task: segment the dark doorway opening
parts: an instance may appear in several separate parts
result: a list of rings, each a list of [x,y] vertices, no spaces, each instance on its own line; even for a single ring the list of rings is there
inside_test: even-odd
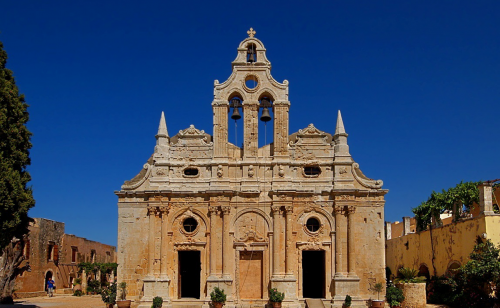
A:
[[[303,285],[303,298],[325,298],[325,251],[303,251],[302,254]]]
[[[44,289],[46,293],[48,290],[47,282],[51,279],[52,279],[53,275],[54,274],[50,271],[48,271],[45,276],[45,280],[44,281],[45,284]]]
[[[178,251],[179,261],[179,275],[180,297],[183,298],[193,298],[200,299],[200,278],[201,266],[200,251]]]

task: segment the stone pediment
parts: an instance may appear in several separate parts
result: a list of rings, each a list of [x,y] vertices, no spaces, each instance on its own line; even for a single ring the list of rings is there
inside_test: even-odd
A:
[[[292,134],[290,137],[290,145],[313,144],[317,144],[326,145],[331,143],[332,137],[331,135],[325,132],[318,129],[311,123],[307,127],[303,129],[299,129],[297,133]]]
[[[171,145],[212,145],[211,136],[207,134],[202,130],[197,129],[194,125],[190,125],[189,127],[183,130],[180,130],[178,134],[171,138]]]

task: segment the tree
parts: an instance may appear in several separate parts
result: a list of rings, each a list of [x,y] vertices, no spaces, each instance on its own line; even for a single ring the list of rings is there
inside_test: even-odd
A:
[[[23,238],[27,235],[29,223],[28,210],[34,206],[35,202],[32,195],[32,190],[27,185],[31,179],[30,175],[26,169],[30,163],[29,150],[32,146],[30,140],[31,134],[26,126],[29,116],[24,95],[20,95],[11,70],[6,69],[7,54],[3,49],[3,45],[0,41],[0,249],[0,303],[7,303],[12,302],[12,295],[15,279],[20,274],[29,268],[29,266],[20,267],[24,258],[23,254],[24,244]]]

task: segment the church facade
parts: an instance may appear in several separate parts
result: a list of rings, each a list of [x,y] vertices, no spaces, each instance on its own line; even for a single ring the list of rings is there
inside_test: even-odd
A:
[[[288,81],[278,82],[271,75],[271,66],[264,46],[252,29],[238,47],[231,76],[223,83],[214,82],[213,119],[213,136],[191,126],[170,137],[163,112],[161,118],[153,155],[144,165],[141,172],[115,192],[118,197],[118,281],[128,282],[128,297],[141,302],[140,307],[150,307],[154,296],[161,296],[168,306],[209,306],[211,292],[215,286],[224,289],[227,296],[226,307],[265,306],[268,302],[268,288],[276,288],[285,294],[283,307],[299,307],[306,298],[321,298],[326,307],[341,307],[347,293],[353,298],[353,307],[366,307],[366,300],[378,296],[370,289],[379,281],[385,285],[384,226],[384,195],[388,192],[382,188],[382,181],[366,178],[350,155],[345,128],[339,110],[334,135],[318,129],[312,124],[294,133],[289,134],[289,110]],[[231,120],[239,120],[243,127],[243,147],[228,142],[228,128]],[[258,148],[259,124],[273,120],[273,142]]]

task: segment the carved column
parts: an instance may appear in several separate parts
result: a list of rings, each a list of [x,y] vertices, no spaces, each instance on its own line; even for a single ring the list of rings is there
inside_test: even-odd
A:
[[[162,223],[162,211],[160,208],[156,208],[154,221],[154,275],[157,279],[158,278],[160,274],[161,254],[162,232],[161,233]]]
[[[168,277],[167,271],[168,267],[167,268],[168,262],[168,236],[166,235],[167,231],[167,223],[168,209],[169,208],[166,207],[162,208],[161,223],[161,235],[162,233],[161,242],[161,260],[160,277],[164,279]]]
[[[343,211],[343,206],[336,206],[334,207],[335,219],[335,225],[336,229],[335,234],[335,250],[336,254],[335,261],[335,267],[336,271],[335,276],[343,276],[342,250],[341,232],[342,228],[342,223],[341,223]]]
[[[215,100],[212,102],[213,112],[214,120],[213,118],[214,128],[213,138],[214,142],[214,158],[223,158],[227,157],[228,127],[228,115],[229,101]]]
[[[244,120],[244,157],[257,157],[258,143],[258,120],[259,102],[247,100],[243,102]]]
[[[277,276],[281,274],[284,274],[280,270],[281,259],[280,256],[280,239],[279,241],[280,235],[279,237],[280,231],[280,217],[281,211],[280,206],[271,206],[271,208],[273,215],[273,276]]]
[[[209,206],[208,212],[210,217],[210,276],[215,278],[216,274],[216,269],[217,253],[216,255],[217,247],[217,237],[215,233],[216,227],[216,222],[219,211],[218,206]]]
[[[355,249],[355,228],[354,215],[356,208],[356,207],[351,205],[347,207],[348,215],[348,256],[349,276],[356,276],[355,271],[355,260],[356,256]]]
[[[286,216],[286,248],[285,252],[286,256],[285,271],[287,276],[293,276],[292,262],[293,250],[294,252],[292,245],[292,220],[293,206],[289,205],[290,206],[285,206]]]
[[[230,261],[233,257],[232,248],[232,244],[229,233],[230,229],[230,206],[220,206],[223,214],[223,277],[229,279],[231,275],[230,274]]]
[[[148,207],[149,227],[149,238],[148,245],[149,243],[148,252],[148,258],[149,262],[148,271],[148,276],[150,277],[154,277],[154,273],[155,245],[155,213],[156,211],[154,207]]]
[[[288,156],[288,147],[289,125],[289,115],[290,101],[275,101],[273,105],[274,115],[274,156]]]

